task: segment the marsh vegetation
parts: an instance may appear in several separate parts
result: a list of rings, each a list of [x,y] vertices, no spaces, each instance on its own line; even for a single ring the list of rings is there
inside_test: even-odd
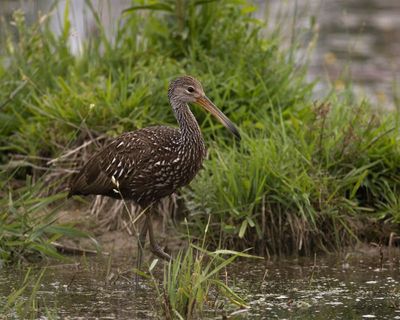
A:
[[[342,88],[332,88],[326,96],[315,102],[313,96],[314,83],[307,82],[308,52],[313,49],[317,36],[315,19],[305,28],[297,28],[295,19],[291,20],[293,33],[287,38],[282,29],[288,20],[258,20],[253,17],[255,6],[240,0],[202,1],[167,0],[162,2],[140,1],[122,13],[117,30],[110,38],[91,2],[85,4],[96,22],[95,36],[88,38],[79,54],[71,53],[69,39],[73,33],[68,17],[71,3],[67,0],[60,34],[53,33],[48,24],[53,12],[46,13],[33,23],[27,23],[23,12],[15,10],[10,21],[1,20],[0,75],[0,143],[1,147],[0,258],[0,265],[25,265],[41,258],[67,259],[53,245],[61,238],[89,237],[100,230],[121,230],[134,234],[136,207],[111,200],[89,199],[65,200],[67,184],[73,172],[97,148],[123,132],[155,124],[177,125],[166,99],[168,81],[178,75],[191,74],[200,78],[210,97],[240,128],[243,138],[240,144],[234,143],[229,135],[207,115],[193,108],[209,147],[209,154],[203,170],[192,184],[161,204],[160,211],[166,217],[172,210],[177,215],[175,233],[194,245],[178,254],[179,263],[162,266],[150,261],[146,274],[153,281],[161,300],[158,312],[184,318],[203,309],[196,299],[207,301],[211,293],[220,292],[226,299],[241,307],[247,304],[231,287],[229,282],[221,281],[221,272],[242,252],[265,257],[288,254],[303,255],[340,250],[361,241],[393,246],[399,245],[400,201],[400,114],[399,109],[385,112],[354,96],[351,84],[344,79]],[[96,217],[96,225],[78,224],[70,218],[65,224],[58,214],[78,209],[82,216]],[[2,305],[4,309],[22,310],[15,297],[22,293],[31,274],[27,274],[27,280]],[[165,271],[152,276],[153,267]],[[299,48],[307,48],[306,53],[299,58]],[[40,309],[33,298],[33,309]]]

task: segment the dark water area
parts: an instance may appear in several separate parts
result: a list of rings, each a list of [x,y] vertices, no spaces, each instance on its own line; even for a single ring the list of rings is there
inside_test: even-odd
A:
[[[238,312],[233,305],[228,308],[227,314],[237,312],[231,319],[400,319],[400,252],[390,255],[385,253],[382,261],[379,254],[367,254],[353,253],[346,256],[335,255],[310,258],[283,258],[258,262],[252,261],[239,261],[227,269],[229,285],[248,303],[249,309]],[[70,319],[153,319],[160,315],[158,307],[157,294],[150,280],[141,280],[138,287],[134,285],[133,262],[130,258],[114,259],[110,265],[108,258],[78,258],[70,264],[48,266],[41,281],[37,296],[41,308],[45,307],[58,317]],[[5,269],[0,274],[0,300],[3,304],[5,297],[14,289],[21,285],[25,272]],[[205,319],[221,319],[221,311],[208,310],[205,314]],[[29,299],[29,290],[26,291],[25,299]],[[32,273],[38,275],[41,271],[37,269]],[[156,276],[162,279],[162,272]]]
[[[33,287],[36,280],[45,269],[44,274],[40,281],[40,286],[36,298],[44,310],[44,306],[54,314],[63,319],[150,319],[156,316],[155,301],[155,290],[144,282],[136,289],[134,281],[134,275],[131,271],[134,266],[132,259],[119,258],[113,261],[111,268],[108,258],[101,257],[81,258],[77,257],[71,263],[44,266],[36,265],[29,275],[33,282],[29,287]],[[4,269],[0,274],[0,311],[5,298],[14,290],[18,290],[22,284],[27,270],[18,270]],[[22,297],[28,301],[31,290],[27,290]],[[43,311],[43,317],[47,312]]]
[[[400,96],[400,1],[394,0],[335,0],[333,1],[310,1],[317,15],[317,20],[319,25],[318,40],[315,50],[312,55],[310,73],[314,77],[324,79],[339,89],[342,85],[341,77],[353,80],[353,89],[359,97],[367,96],[377,107],[394,108]],[[298,1],[304,3],[308,1]]]
[[[293,30],[298,33],[300,31],[311,30],[311,21],[315,20],[317,25],[314,29],[318,36],[317,41],[311,53],[309,76],[310,80],[320,79],[315,90],[316,97],[322,97],[327,93],[328,89],[332,86],[340,91],[349,79],[352,83],[352,89],[360,99],[366,97],[379,108],[392,109],[399,107],[400,87],[400,1],[396,0],[313,0],[277,1],[255,1],[263,8],[256,16],[262,19],[262,11],[269,8],[272,13],[271,18],[281,11],[285,15],[289,33]],[[297,15],[294,29],[293,25],[293,15]],[[305,40],[302,50],[307,51]]]
[[[239,279],[240,292],[247,292],[251,308],[249,312],[250,318],[281,319],[357,319],[366,318],[389,319],[400,319],[400,289],[399,260],[395,258],[388,260],[380,267],[379,258],[358,256],[347,259],[337,256],[332,256],[323,258],[282,259],[273,263],[267,263],[266,267],[252,265],[243,269],[239,274]],[[261,273],[265,272],[265,281],[259,281]]]

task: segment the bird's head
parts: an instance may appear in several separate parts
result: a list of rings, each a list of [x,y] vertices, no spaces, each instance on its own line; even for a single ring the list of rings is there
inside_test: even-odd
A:
[[[234,134],[236,138],[240,140],[241,136],[235,125],[218,109],[205,94],[203,90],[202,86],[200,82],[194,78],[190,76],[182,76],[172,81],[169,86],[168,95],[171,102],[172,106],[190,103],[194,103],[199,105],[209,112],[214,116],[229,130]]]
[[[200,82],[194,78],[190,76],[183,76],[171,81],[168,92],[168,95],[171,100],[175,100],[179,102],[188,103],[196,103],[197,99],[198,99],[205,95],[202,86]]]

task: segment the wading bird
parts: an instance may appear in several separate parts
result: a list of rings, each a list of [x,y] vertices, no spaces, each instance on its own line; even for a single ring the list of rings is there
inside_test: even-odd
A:
[[[142,256],[142,252],[146,239],[147,233],[149,233],[151,251],[159,257],[168,260],[172,258],[156,243],[151,217],[154,206],[160,199],[173,193],[179,188],[188,184],[197,174],[206,155],[206,150],[203,138],[198,124],[187,103],[196,103],[213,115],[240,140],[240,135],[233,123],[207,98],[199,81],[189,76],[182,76],[172,81],[169,86],[168,97],[178,123],[179,129],[166,126],[153,126],[122,134],[90,158],[77,175],[73,177],[70,186],[69,197],[73,195],[101,195],[119,199],[132,200],[144,210],[148,210],[138,238],[138,267],[140,267]]]

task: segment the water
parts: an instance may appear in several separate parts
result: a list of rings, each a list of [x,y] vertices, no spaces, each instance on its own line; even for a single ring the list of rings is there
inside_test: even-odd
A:
[[[287,21],[290,30],[294,11],[298,13],[297,26],[296,30],[307,29],[310,25],[310,16],[315,16],[318,24],[318,41],[311,57],[309,73],[311,80],[319,79],[316,95],[321,97],[326,93],[329,83],[340,91],[346,80],[350,79],[353,84],[353,88],[359,97],[368,97],[377,107],[390,108],[395,108],[394,98],[400,96],[400,1],[396,0],[313,0],[281,1],[269,1],[272,7],[272,12],[277,12],[284,2],[284,12],[289,13]],[[256,1],[262,4],[267,3],[263,1]]]
[[[346,257],[335,255],[325,257],[317,256],[313,258],[285,258],[260,262],[250,261],[239,261],[228,269],[229,284],[248,304],[250,308],[234,318],[237,319],[367,319],[371,318],[382,319],[400,319],[400,253],[396,252],[390,256],[385,251],[382,263],[378,252],[371,254],[362,254],[352,253]],[[147,319],[156,318],[158,310],[157,293],[149,281],[143,280],[135,290],[132,259],[127,258],[114,258],[111,264],[106,258],[93,257],[89,259],[76,258],[74,263],[49,266],[41,282],[37,297],[39,305],[48,309],[62,318],[75,319],[89,318],[106,319]],[[0,297],[6,297],[13,288],[19,288],[25,271],[3,270],[0,276]],[[206,315],[206,319],[221,318],[221,312],[210,310]],[[228,313],[235,311],[234,307],[230,306]],[[33,272],[38,274],[40,269]],[[25,298],[29,296],[27,291]]]
[[[354,83],[354,89],[359,96],[367,96],[379,107],[394,107],[394,96],[400,94],[400,1],[394,0],[338,0],[334,1],[323,1],[317,18],[320,24],[319,40],[316,50],[313,55],[311,73],[317,75],[326,76],[326,79],[336,87],[340,87],[340,74],[347,73]]]
[[[92,318],[103,319],[148,319],[156,316],[155,301],[155,292],[149,284],[143,283],[140,288],[135,290],[134,275],[131,271],[134,266],[130,258],[118,258],[110,265],[108,259],[99,257],[76,258],[69,264],[57,264],[35,269],[29,274],[32,280],[31,289],[42,272],[45,267],[44,277],[40,280],[40,285],[37,295],[37,300],[42,307],[43,316],[47,313],[43,306],[63,319],[88,319]],[[2,270],[0,277],[0,302],[13,291],[21,287],[27,270]],[[23,294],[22,298],[28,300],[32,289]]]
[[[314,262],[311,258],[293,259],[284,259],[277,262],[268,264],[263,268],[254,265],[246,267],[244,271],[239,274],[240,279],[239,286],[242,293],[247,292],[251,307],[248,315],[255,315],[254,319],[261,317],[281,319],[355,319],[368,318],[391,319],[400,318],[400,282],[398,258],[386,261],[381,269],[378,257],[354,257],[346,261],[341,257],[333,256],[324,258],[317,258]],[[264,281],[260,281],[265,272],[266,276]]]

